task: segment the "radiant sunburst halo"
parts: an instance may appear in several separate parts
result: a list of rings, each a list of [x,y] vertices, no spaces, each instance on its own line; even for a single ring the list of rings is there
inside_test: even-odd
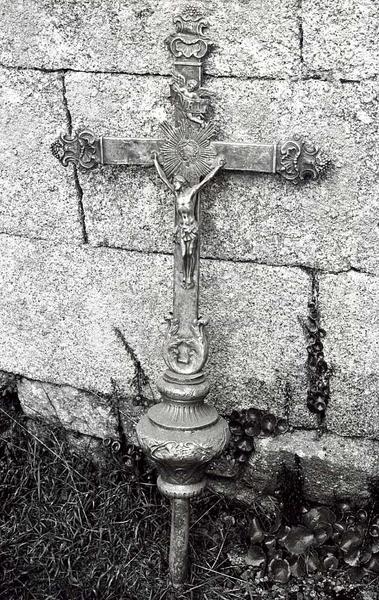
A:
[[[209,124],[199,129],[193,127],[186,123],[182,123],[176,127],[171,126],[169,123],[165,122],[160,126],[164,135],[164,141],[161,146],[159,155],[160,155],[165,172],[168,177],[175,175],[181,175],[188,181],[201,177],[207,174],[212,167],[216,152],[210,144],[210,140],[214,137],[216,130],[213,124]]]

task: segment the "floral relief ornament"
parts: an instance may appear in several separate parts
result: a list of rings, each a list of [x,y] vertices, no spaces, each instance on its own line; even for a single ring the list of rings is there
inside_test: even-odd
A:
[[[163,345],[163,357],[168,367],[174,372],[182,374],[193,374],[201,371],[207,361],[208,353],[208,342],[205,330],[207,324],[207,320],[201,318],[193,321],[190,326],[190,331],[183,335],[180,331],[180,323],[179,319],[173,319],[171,316],[166,319],[168,326],[167,331]]]

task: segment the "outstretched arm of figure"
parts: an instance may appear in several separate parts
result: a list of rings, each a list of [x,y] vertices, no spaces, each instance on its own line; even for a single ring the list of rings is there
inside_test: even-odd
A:
[[[173,186],[168,179],[163,169],[158,160],[158,157],[156,152],[154,152],[153,155],[154,164],[157,172],[160,178],[171,191],[173,192],[175,191]]]
[[[194,189],[194,193],[195,193],[199,192],[202,188],[204,186],[208,183],[223,166],[226,162],[223,156],[218,156],[218,161],[216,165],[204,178]]]

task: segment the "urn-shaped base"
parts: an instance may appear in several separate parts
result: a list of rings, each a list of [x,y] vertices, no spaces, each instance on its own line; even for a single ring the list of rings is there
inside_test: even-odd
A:
[[[208,390],[203,375],[198,376],[197,381],[180,378],[175,380],[170,372],[159,385],[164,401],[153,406],[137,425],[137,437],[146,455],[156,463],[159,471],[158,486],[162,493],[173,498],[188,498],[199,494],[206,485],[205,471],[208,464],[223,451],[229,439],[229,431],[226,421],[218,415],[213,406],[204,403],[204,397]]]

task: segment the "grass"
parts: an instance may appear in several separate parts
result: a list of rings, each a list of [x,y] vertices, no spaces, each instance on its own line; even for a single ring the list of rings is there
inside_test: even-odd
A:
[[[167,581],[170,510],[168,501],[157,492],[153,473],[138,450],[126,444],[116,455],[104,447],[101,458],[94,458],[92,451],[74,450],[63,430],[42,427],[32,428],[21,414],[15,398],[0,405],[0,600],[160,600],[176,598],[214,600],[229,600],[245,598],[287,598],[291,600],[309,600],[301,591],[304,587],[300,581],[292,592],[266,582],[255,584],[250,570],[243,565],[232,566],[228,557],[231,551],[246,551],[248,524],[256,510],[211,494],[194,501],[190,542],[192,569],[189,583],[179,592],[172,591]],[[308,597],[353,600],[359,596],[318,595]],[[303,584],[316,590],[318,582],[311,580]]]

